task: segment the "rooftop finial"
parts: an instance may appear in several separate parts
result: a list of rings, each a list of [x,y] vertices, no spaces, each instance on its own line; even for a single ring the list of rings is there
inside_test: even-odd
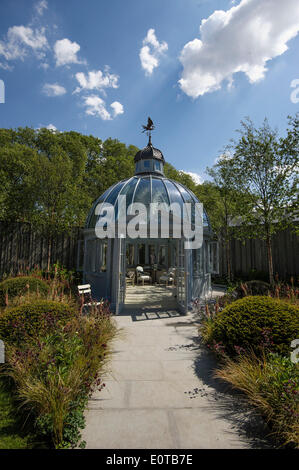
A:
[[[141,132],[146,132],[149,138],[149,140],[148,145],[152,145],[151,142],[151,134],[152,132],[155,128],[154,124],[150,117],[148,117],[148,121],[146,126],[144,125],[142,125],[143,131]]]

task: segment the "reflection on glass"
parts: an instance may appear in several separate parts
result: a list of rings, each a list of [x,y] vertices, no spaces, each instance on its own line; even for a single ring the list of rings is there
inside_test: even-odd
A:
[[[103,240],[101,243],[102,247],[101,265],[101,272],[106,272],[107,268],[107,256],[108,244],[107,240]]]
[[[193,271],[195,275],[200,275],[198,274],[202,273],[202,249],[200,248],[201,249],[193,250]]]
[[[159,247],[159,265],[160,265],[164,267],[166,266],[166,246],[163,245]]]
[[[150,181],[149,177],[147,178],[141,178],[136,190],[133,202],[140,202],[146,205],[150,203],[151,192],[150,189]]]
[[[150,265],[152,265],[156,264],[156,258],[155,245],[149,245],[149,257]]]
[[[126,248],[126,255],[127,265],[131,267],[132,266],[134,265],[134,245],[132,244],[128,244]]]
[[[138,247],[138,263],[142,265],[146,264],[145,263],[145,245],[143,244],[139,244]]]
[[[157,178],[152,178],[152,202],[157,203],[164,203],[169,204],[169,200],[166,188],[162,180]]]

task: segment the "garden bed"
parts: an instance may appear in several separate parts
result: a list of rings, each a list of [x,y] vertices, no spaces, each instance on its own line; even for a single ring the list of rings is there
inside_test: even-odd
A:
[[[248,286],[244,285],[237,293],[239,300],[234,292],[204,306],[196,304],[197,310],[201,318],[200,334],[204,343],[218,357],[219,367],[214,372],[215,377],[230,384],[234,388],[244,393],[248,399],[259,411],[271,428],[279,443],[293,447],[299,448],[299,364],[293,354],[291,359],[291,342],[299,337],[299,319],[298,292],[291,287],[285,286],[276,286],[267,296],[253,295],[248,295]]]
[[[84,411],[89,397],[94,390],[104,387],[101,375],[109,359],[110,351],[109,344],[115,334],[116,329],[107,303],[92,307],[87,315],[83,315],[82,306],[72,293],[71,285],[67,293],[61,280],[54,276],[48,283],[49,289],[48,294],[28,291],[15,298],[9,298],[6,306],[2,308],[0,315],[0,337],[5,343],[6,362],[1,368],[1,380],[10,385],[10,389],[3,389],[2,399],[10,402],[11,419],[28,421],[38,438],[50,447],[60,448],[85,447],[81,440],[81,431],[85,426]],[[30,446],[25,437],[19,441],[11,436],[11,443],[6,445],[14,447]],[[7,416],[2,412],[0,420],[0,429],[4,427]],[[19,276],[16,281],[18,286],[22,284]],[[9,435],[4,442],[9,442]]]

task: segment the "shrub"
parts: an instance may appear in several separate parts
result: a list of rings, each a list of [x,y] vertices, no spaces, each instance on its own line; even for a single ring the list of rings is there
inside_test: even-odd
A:
[[[94,389],[101,390],[104,385],[99,375],[109,358],[110,352],[109,344],[116,331],[108,306],[105,304],[91,310],[87,316],[73,316],[65,326],[57,322],[55,329],[51,331],[44,331],[42,335],[22,344],[22,349],[15,343],[8,344],[6,351],[6,374],[10,376],[14,382],[16,397],[19,403],[29,416],[34,417],[36,428],[43,436],[50,438],[56,448],[66,448],[78,446],[81,439],[81,429],[85,426],[84,412],[88,399]]]
[[[24,276],[19,277],[6,279],[0,283],[0,305],[4,306],[6,303],[6,294],[8,297],[8,299],[18,296],[22,295],[28,291],[33,292],[39,292],[41,295],[46,296],[48,292],[48,285],[44,281],[36,277]]]
[[[266,347],[274,352],[278,352],[284,355],[289,354],[291,341],[299,337],[299,309],[297,306],[268,297],[260,296],[249,296],[232,303],[222,310],[215,318],[210,332],[210,336],[209,340],[223,343],[228,353],[236,353],[236,348],[252,349],[257,352],[260,351],[262,347]]]
[[[224,367],[217,371],[215,375],[245,393],[253,405],[259,409],[264,417],[272,424],[275,433],[287,443],[293,443],[299,448],[299,426],[298,422],[299,414],[299,364],[293,364],[289,358],[285,358],[276,354],[270,354],[267,358],[264,354],[261,358],[257,358],[254,354],[240,356],[237,361],[228,358]]]
[[[65,303],[45,300],[38,300],[30,303],[23,304],[17,307],[6,309],[0,316],[0,338],[4,340],[4,341],[20,343],[28,339],[28,336],[33,337],[43,331],[52,331],[58,322],[65,324],[76,314],[76,310],[70,305]]]

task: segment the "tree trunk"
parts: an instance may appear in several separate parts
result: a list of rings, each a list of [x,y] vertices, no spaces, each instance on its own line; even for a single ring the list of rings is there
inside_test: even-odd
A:
[[[272,286],[274,284],[273,267],[272,247],[271,244],[271,237],[268,233],[266,240],[267,251],[268,259],[269,281]]]
[[[48,239],[48,243],[47,260],[47,270],[49,273],[50,267],[51,258],[52,248],[52,237],[49,237]]]
[[[227,269],[227,276],[229,283],[231,280],[231,265],[230,242],[231,241],[227,240],[225,242],[226,249],[226,253]]]

